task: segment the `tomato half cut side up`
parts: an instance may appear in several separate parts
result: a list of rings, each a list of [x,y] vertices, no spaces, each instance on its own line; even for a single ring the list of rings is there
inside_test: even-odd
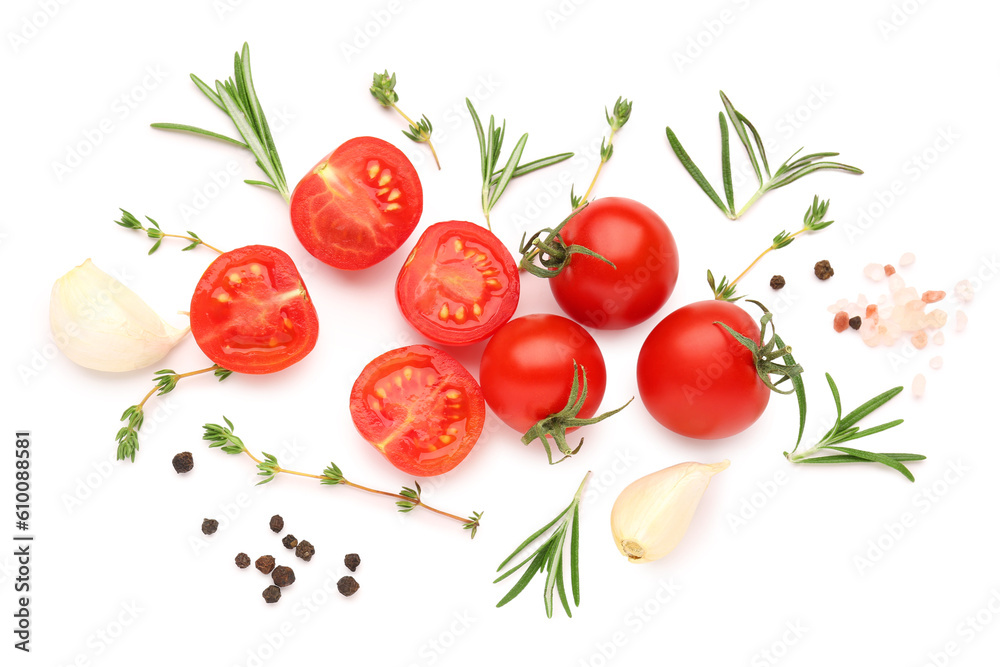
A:
[[[402,245],[410,235],[421,217],[423,200],[422,187],[416,171],[405,155],[390,143],[371,137],[357,137],[347,141],[319,162],[297,185],[290,199],[290,212],[293,228],[299,240],[308,252],[321,261],[336,268],[350,270],[364,269],[382,261]]]
[[[307,290],[291,258],[281,250],[268,246],[254,245],[240,248],[222,254],[211,263],[197,284],[192,298],[190,321],[192,334],[202,351],[215,363],[234,372],[249,374],[265,374],[282,370],[304,358],[314,348],[318,335],[318,318]]]
[[[415,345],[390,351],[376,358],[365,367],[353,386],[350,402],[352,418],[360,434],[394,466],[410,475],[431,476],[448,472],[463,460],[478,440],[484,426],[485,404],[482,391],[473,376],[457,361],[446,353],[429,346]]]
[[[431,340],[445,345],[468,345],[488,338],[511,318],[518,305],[520,286],[517,265],[509,252],[492,232],[472,223],[463,221],[448,221],[432,225],[422,235],[401,269],[396,282],[396,299],[403,316],[418,331]]]

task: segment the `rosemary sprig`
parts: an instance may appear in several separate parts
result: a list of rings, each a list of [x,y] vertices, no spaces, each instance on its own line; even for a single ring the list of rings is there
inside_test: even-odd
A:
[[[821,464],[844,463],[865,463],[872,462],[882,464],[895,469],[913,483],[915,477],[903,463],[926,459],[923,455],[907,453],[879,453],[847,447],[841,444],[881,432],[903,423],[902,418],[862,430],[855,424],[899,394],[904,388],[900,386],[893,388],[871,399],[845,416],[842,415],[841,400],[839,391],[831,375],[827,372],[826,377],[836,406],[837,418],[834,425],[815,446],[797,454],[797,450],[801,440],[805,416],[805,396],[804,387],[796,386],[796,391],[799,396],[800,418],[799,436],[794,449],[790,452],[784,452],[785,458],[794,463]],[[840,453],[835,455],[815,456],[823,450],[832,450]]]
[[[158,223],[149,216],[145,216],[152,226],[146,227],[132,214],[124,209],[120,209],[122,216],[120,220],[114,220],[115,223],[127,229],[138,230],[146,233],[147,237],[156,241],[147,253],[151,256],[161,245],[163,238],[178,238],[191,242],[181,251],[189,251],[202,245],[223,255],[223,251],[205,242],[193,231],[187,231],[187,235],[171,234],[162,232]]]
[[[749,120],[735,108],[727,96],[720,91],[726,114],[718,113],[721,134],[723,183],[727,202],[724,202],[689,156],[670,127],[666,128],[667,137],[673,151],[690,175],[706,194],[727,217],[734,220],[738,218],[764,194],[789,184],[811,173],[823,170],[835,170],[855,174],[863,174],[862,169],[841,163],[825,160],[840,154],[835,152],[824,152],[809,154],[795,159],[801,148],[784,161],[772,175],[769,166],[763,142],[758,132]],[[759,184],[759,188],[746,204],[737,212],[735,207],[729,148],[729,127],[727,117],[746,152]]]
[[[773,238],[772,243],[752,261],[750,265],[730,283],[725,276],[717,284],[712,272],[708,270],[707,277],[708,283],[717,300],[736,301],[743,297],[735,295],[737,283],[765,256],[771,251],[783,248],[791,244],[797,236],[806,232],[813,232],[821,230],[833,224],[833,220],[823,220],[829,207],[829,200],[821,202],[815,195],[812,204],[805,214],[802,228],[790,234],[783,230]]]
[[[268,181],[244,180],[249,184],[273,188],[289,202],[290,192],[265,114],[255,91],[251,72],[249,46],[245,42],[241,51],[234,55],[234,76],[223,82],[216,79],[214,89],[192,73],[190,77],[202,93],[229,117],[243,140],[238,140],[225,135],[188,125],[169,123],[152,123],[153,128],[193,133],[234,144],[250,151],[254,156],[257,164],[267,177]]]
[[[319,475],[291,470],[282,467],[275,457],[262,451],[263,460],[251,453],[241,439],[234,434],[234,425],[228,418],[224,417],[225,426],[217,424],[205,424],[203,438],[211,448],[219,448],[227,454],[246,454],[256,465],[258,472],[264,479],[258,482],[258,486],[271,481],[280,473],[314,479],[325,485],[343,485],[371,493],[396,499],[398,511],[406,513],[418,507],[462,523],[463,529],[470,530],[472,539],[477,534],[483,512],[477,512],[466,518],[437,509],[423,502],[420,497],[420,485],[414,481],[415,488],[404,487],[400,493],[395,493],[373,489],[353,482],[345,478],[341,469],[333,462]]]
[[[528,138],[527,132],[520,137],[503,168],[497,171],[505,130],[505,120],[498,129],[491,114],[488,132],[484,133],[483,126],[471,100],[465,99],[473,120],[479,144],[481,158],[482,190],[482,206],[488,229],[490,228],[490,212],[496,204],[512,179],[548,166],[553,165],[573,157],[573,153],[563,153],[521,164],[520,160]]]
[[[404,118],[409,125],[408,130],[404,130],[403,134],[414,142],[427,144],[434,158],[438,169],[442,169],[437,154],[431,139],[433,126],[425,114],[420,121],[415,122],[397,106],[398,95],[395,91],[396,79],[395,72],[390,76],[387,70],[382,74],[375,72],[373,76],[373,81],[369,91],[382,107],[394,109],[398,114]]]
[[[510,591],[498,602],[497,607],[502,607],[518,595],[536,574],[543,571],[547,573],[543,593],[547,618],[553,617],[553,594],[557,591],[566,616],[573,617],[565,589],[563,560],[566,538],[570,537],[570,577],[574,604],[578,607],[580,603],[579,560],[579,508],[585,486],[591,475],[588,471],[569,506],[551,521],[526,539],[497,568],[498,573],[532,543],[555,526],[553,530],[542,544],[522,561],[505,572],[493,582],[498,583],[523,567],[529,565]]]
[[[614,111],[610,115],[605,107],[605,114],[610,130],[606,145],[603,137],[600,152],[601,159],[590,185],[582,197],[575,196],[572,185],[570,196],[573,210],[579,208],[584,202],[588,202],[591,194],[605,163],[609,160],[613,153],[613,140],[616,132],[626,124],[630,117],[632,102],[619,97],[614,106]]]
[[[521,441],[525,446],[537,439],[541,441],[546,453],[549,465],[561,462],[580,451],[584,441],[582,437],[575,449],[570,447],[567,441],[566,432],[569,429],[598,423],[619,412],[629,405],[634,398],[630,400],[620,407],[591,418],[581,418],[577,416],[585,403],[588,395],[588,385],[586,369],[578,364],[574,358],[573,363],[574,371],[570,394],[565,407],[560,411],[540,420],[523,435]],[[554,440],[558,449],[564,456],[558,460],[553,461],[549,438]]]
[[[179,374],[171,369],[157,370],[153,378],[154,386],[138,404],[128,407],[121,416],[120,421],[127,422],[119,430],[116,436],[117,447],[117,460],[123,460],[128,459],[134,463],[136,453],[139,448],[138,435],[144,420],[144,406],[153,395],[161,396],[174,390],[181,379],[209,372],[213,372],[220,382],[228,378],[233,372],[216,365],[206,368]]]

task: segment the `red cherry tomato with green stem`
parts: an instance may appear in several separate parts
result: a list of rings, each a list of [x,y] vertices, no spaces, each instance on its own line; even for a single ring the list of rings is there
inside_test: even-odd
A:
[[[451,356],[430,346],[414,345],[390,351],[376,358],[366,366],[354,384],[349,402],[352,418],[360,434],[394,466],[412,476],[434,476],[451,470],[463,460],[478,440],[484,426],[485,408],[482,391],[472,375]]]
[[[304,358],[313,348],[318,337],[318,321],[315,309],[304,284],[291,258],[281,250],[269,246],[251,245],[223,253],[211,263],[197,284],[191,302],[190,324],[193,337],[201,349],[215,364],[237,373],[264,374],[282,370]]]
[[[416,171],[404,154],[391,144],[373,137],[357,137],[346,142],[320,161],[297,185],[290,199],[290,214],[295,233],[306,250],[320,261],[340,269],[354,270],[367,268],[385,259],[406,241],[421,217],[423,200],[422,187]]]

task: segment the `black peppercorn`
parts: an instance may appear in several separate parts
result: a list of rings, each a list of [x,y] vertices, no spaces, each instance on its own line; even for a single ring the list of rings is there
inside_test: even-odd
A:
[[[283,529],[284,525],[284,519],[279,515],[275,515],[270,518],[269,526],[272,531],[276,533],[280,533]]]
[[[241,569],[247,568],[250,564],[250,560],[249,556],[245,553],[241,552],[236,556],[235,561],[236,565]]]
[[[212,535],[218,530],[219,524],[217,520],[205,518],[207,519],[204,519],[201,527],[201,531],[206,535]]]
[[[860,316],[856,316],[849,319],[849,325],[852,329],[857,330],[859,329],[862,323],[862,319]]]
[[[774,275],[770,281],[770,287],[775,290],[779,290],[783,288],[786,283],[784,278],[780,275]]]
[[[834,275],[834,271],[828,260],[821,260],[815,264],[814,270],[815,276],[821,280],[826,280]]]
[[[269,555],[265,555],[258,558],[255,563],[255,567],[264,574],[270,574],[275,567],[275,560],[273,556]]]
[[[288,549],[293,549],[298,545],[298,540],[291,534],[287,534],[282,540],[282,544]]]
[[[295,548],[295,552],[296,556],[308,562],[312,558],[315,553],[315,547],[309,542],[305,540],[299,542]]]
[[[345,565],[350,571],[354,572],[360,564],[361,560],[357,553],[350,553],[345,556],[344,561]]]
[[[181,474],[186,473],[193,469],[193,455],[189,452],[182,452],[175,455],[172,460],[172,465],[176,473]]]
[[[293,571],[290,567],[284,566],[277,566],[272,573],[272,579],[277,586],[281,587],[285,587],[291,584],[295,581],[295,576]]]
[[[274,585],[270,585],[262,593],[263,597],[267,603],[274,603],[278,601],[281,596],[281,592],[279,587]]]
[[[357,581],[351,576],[345,576],[340,579],[337,584],[338,590],[341,594],[347,597],[351,596],[358,591],[359,587],[360,587]]]

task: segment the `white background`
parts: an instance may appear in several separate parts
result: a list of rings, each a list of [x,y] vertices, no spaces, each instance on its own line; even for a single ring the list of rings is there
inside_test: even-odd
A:
[[[32,655],[12,649],[13,559],[2,547],[4,665],[279,664],[494,665],[519,657],[534,664],[853,665],[991,665],[1000,651],[1000,541],[997,536],[996,438],[986,419],[995,412],[996,254],[996,4],[983,2],[626,2],[249,2],[16,2],[3,5],[4,147],[0,258],[6,289],[2,501],[12,506],[13,431],[33,431]],[[484,509],[483,529],[473,543],[457,525],[423,511],[398,516],[388,500],[288,477],[255,489],[251,461],[206,449],[199,426],[227,415],[250,447],[278,454],[287,467],[318,472],[332,459],[353,479],[392,491],[409,482],[356,435],[347,410],[350,385],[369,358],[420,339],[398,315],[391,286],[404,254],[427,225],[452,218],[481,222],[477,147],[462,98],[474,96],[481,114],[508,119],[508,151],[521,132],[531,131],[525,159],[572,149],[579,158],[516,182],[493,213],[494,229],[512,251],[523,233],[559,221],[569,209],[568,182],[586,187],[605,126],[603,109],[622,94],[636,103],[595,194],[635,197],[663,215],[678,241],[682,265],[678,287],[661,315],[627,332],[595,332],[610,367],[606,409],[636,394],[634,364],[642,339],[662,316],[683,304],[710,297],[703,272],[736,274],[781,229],[795,230],[813,194],[832,198],[833,227],[768,257],[743,285],[778,312],[779,330],[805,366],[811,409],[806,439],[822,434],[832,409],[822,372],[835,372],[847,409],[897,383],[908,387],[880,416],[906,418],[904,426],[863,443],[877,450],[925,452],[913,485],[886,467],[791,467],[780,454],[794,443],[795,399],[776,397],[758,423],[738,437],[711,443],[684,440],[660,428],[638,403],[588,431],[579,457],[554,468],[495,419],[465,464],[424,487],[427,501],[461,515]],[[274,377],[193,378],[151,405],[136,463],[113,463],[118,415],[147,391],[153,368],[115,376],[86,371],[53,352],[46,319],[52,281],[90,256],[177,324],[210,254],[169,243],[149,258],[146,239],[112,225],[120,206],[228,248],[251,243],[275,244],[293,255],[317,304],[323,333],[308,360]],[[192,86],[189,71],[209,81],[232,74],[232,52],[251,43],[255,80],[292,186],[320,158],[349,137],[368,134],[393,141],[415,161],[425,189],[424,216],[405,248],[372,270],[350,275],[316,264],[295,241],[281,197],[238,181],[260,177],[249,156],[221,143],[151,130],[150,121],[187,122],[230,133],[229,121]],[[905,250],[919,258],[903,275],[916,288],[948,290],[965,277],[979,284],[966,331],[918,353],[866,348],[854,333],[834,334],[826,307],[840,297],[883,292],[860,274],[864,264],[896,262]],[[772,166],[796,149],[837,150],[866,175],[818,174],[766,196],[739,222],[727,221],[686,175],[665,142],[668,123],[717,188],[719,88],[775,143]],[[635,478],[681,461],[727,459],[733,466],[714,480],[683,544],[654,565],[629,566],[614,548],[607,521],[615,495]],[[564,507],[587,469],[596,472],[583,512],[582,603],[572,620],[544,617],[539,581],[503,610],[493,608],[507,588],[491,585],[495,567],[520,540]],[[373,70],[396,69],[402,109],[431,117],[444,170],[433,170],[426,149],[401,137],[401,119],[379,107],[367,92]],[[298,579],[276,606],[262,603],[265,576],[232,565],[238,551],[273,554],[296,569]],[[266,525],[272,513],[285,515],[287,529],[318,548],[311,564],[290,558]],[[350,600],[323,590],[345,574],[342,555],[361,553],[360,593]],[[526,278],[519,313],[559,312],[545,284]],[[206,361],[190,338],[157,367],[200,369]],[[194,452],[196,470],[179,478],[169,460],[182,449]],[[815,280],[811,265],[826,257],[837,271],[828,283]],[[917,371],[928,376],[927,395],[915,401],[908,388]],[[482,344],[455,353],[475,373]],[[202,541],[202,517],[221,519],[219,533]],[[89,153],[69,173],[56,173],[76,150]],[[789,280],[780,295],[766,287],[772,272]],[[228,164],[237,174],[226,187],[212,185]],[[736,187],[739,204],[755,189],[745,179]],[[943,370],[927,368],[936,353],[945,357]],[[734,138],[736,168],[748,173]],[[12,507],[0,533],[13,533]]]

